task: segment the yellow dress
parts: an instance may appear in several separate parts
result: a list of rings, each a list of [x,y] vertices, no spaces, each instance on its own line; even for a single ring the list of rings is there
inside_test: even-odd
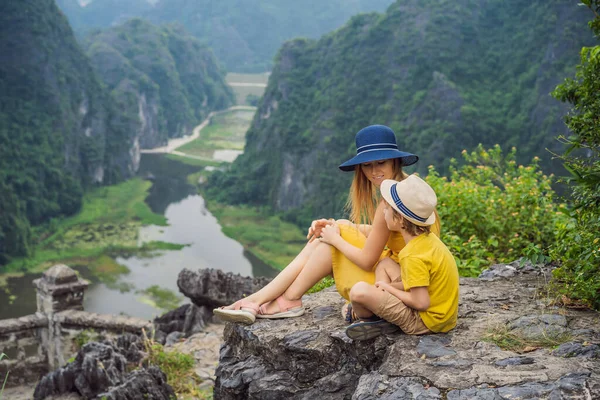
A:
[[[366,271],[356,265],[351,261],[340,251],[336,248],[332,246],[332,266],[333,276],[337,289],[341,296],[348,300],[350,289],[358,282],[363,281],[371,284],[375,283],[375,265],[371,271]],[[389,257],[398,263],[398,254],[405,246],[404,240],[400,232],[392,231],[390,236],[382,253],[379,260]],[[357,229],[349,225],[339,225],[341,237],[345,240],[356,247],[363,248],[366,241],[366,236]],[[430,230],[439,237],[441,228],[439,218],[436,218],[436,221]]]

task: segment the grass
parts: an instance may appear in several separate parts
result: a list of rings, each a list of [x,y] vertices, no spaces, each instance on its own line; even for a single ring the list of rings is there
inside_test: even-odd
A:
[[[231,206],[221,204],[208,200],[207,207],[218,220],[222,227],[225,234],[237,241],[268,265],[280,270],[284,268],[300,251],[306,243],[305,236],[296,225],[281,220],[279,216],[274,215],[270,212],[246,206]]]
[[[182,298],[172,291],[167,289],[162,288],[157,285],[153,285],[148,288],[144,290],[137,292],[143,295],[142,302],[150,305],[155,308],[160,309],[166,312],[167,311],[173,310],[179,307]]]
[[[178,148],[177,150],[190,155],[208,158],[212,157],[215,150],[227,149],[234,150],[243,150],[245,143],[245,134],[250,125],[255,111],[245,110],[231,110],[212,117],[209,125],[202,129],[197,139]]]
[[[7,371],[6,375],[2,384],[2,386],[0,389],[0,399],[2,399],[5,386],[9,375],[9,371]],[[6,354],[2,353],[0,353],[0,361],[4,358],[6,358]]]
[[[79,350],[86,344],[93,341],[97,341],[102,340],[101,336],[97,332],[92,329],[86,329],[81,331],[75,336],[74,341],[77,350]]]
[[[309,289],[307,293],[315,293],[332,286],[336,283],[335,282],[332,276],[328,276],[320,280],[317,284],[316,284],[310,289]]]
[[[554,348],[562,344],[573,340],[573,336],[569,333],[557,334],[546,334],[531,338],[524,335],[518,330],[511,330],[506,323],[499,323],[489,327],[482,340],[493,343],[502,349],[512,351],[519,353],[524,353],[535,350],[539,348]]]
[[[207,399],[212,398],[212,393],[206,390],[199,389],[198,386],[204,381],[194,373],[195,360],[191,355],[180,352],[176,350],[169,351],[165,351],[163,346],[153,340],[148,338],[144,331],[144,346],[147,357],[144,363],[158,366],[164,372],[167,377],[167,381],[178,395],[178,398],[184,398]]]

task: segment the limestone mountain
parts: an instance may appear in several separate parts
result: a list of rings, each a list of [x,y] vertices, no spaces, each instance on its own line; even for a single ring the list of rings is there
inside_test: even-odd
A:
[[[53,0],[0,1],[0,265],[11,255],[27,255],[31,239],[30,227],[61,215],[72,214],[80,208],[83,189],[92,185],[110,183],[132,175],[138,169],[139,151],[129,134],[118,124],[118,112],[98,80],[88,59],[80,48],[66,19]]]
[[[352,16],[361,12],[374,11],[382,11],[394,1],[390,0],[233,0],[224,1],[204,0],[161,0],[154,2],[143,0],[94,0],[83,6],[76,0],[57,0],[59,5],[71,21],[75,30],[82,35],[94,28],[103,28],[121,23],[126,19],[135,16],[142,17],[156,23],[179,22],[192,34],[210,46],[228,71],[264,71],[272,68],[272,59],[283,42],[298,36],[317,38],[321,35],[341,26]]]
[[[180,28],[173,26],[157,26],[138,18],[112,28],[92,33],[83,43],[95,69],[113,95],[116,103],[127,117],[122,121],[129,131],[133,131],[142,148],[149,148],[164,144],[169,138],[190,134],[193,127],[213,110],[226,108],[234,102],[234,94],[224,81],[224,73],[220,68],[211,50]]]
[[[561,0],[420,1],[402,0],[391,5],[385,14],[365,14],[354,17],[342,28],[317,40],[297,39],[286,43],[280,50],[265,93],[247,136],[246,152],[237,159],[228,173],[213,176],[211,190],[225,201],[267,205],[277,210],[288,211],[291,218],[304,223],[311,218],[322,216],[339,216],[349,187],[351,176],[338,171],[337,166],[355,153],[354,134],[369,124],[387,124],[395,130],[400,148],[420,155],[417,171],[424,172],[431,163],[442,171],[465,149],[471,149],[479,143],[489,146],[498,143],[505,147],[516,146],[522,159],[529,161],[535,155],[540,156],[547,171],[552,167],[546,148],[555,149],[560,145],[554,137],[567,131],[562,118],[567,109],[548,94],[566,76],[572,76],[580,47],[594,41],[587,27],[588,16],[584,8]]]
[[[103,28],[110,27],[123,22],[131,18],[142,15],[150,11],[153,7],[153,2],[145,0],[97,0],[93,1],[67,0],[55,0],[58,6],[68,18],[73,29],[77,34],[82,33],[86,33],[95,28]]]

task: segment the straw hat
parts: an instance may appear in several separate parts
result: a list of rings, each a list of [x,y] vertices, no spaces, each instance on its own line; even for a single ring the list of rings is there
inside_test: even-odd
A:
[[[392,129],[383,125],[372,125],[360,130],[356,135],[355,139],[357,151],[357,155],[339,166],[342,171],[354,171],[356,165],[368,162],[382,160],[398,158],[402,158],[402,166],[408,166],[417,162],[419,158],[413,154],[401,151],[398,148],[395,135]]]
[[[398,181],[387,179],[382,182],[380,188],[383,198],[398,212],[409,221],[420,226],[430,226],[436,221],[435,210],[437,203],[437,197],[433,189],[423,180],[415,175],[410,175],[402,181]]]

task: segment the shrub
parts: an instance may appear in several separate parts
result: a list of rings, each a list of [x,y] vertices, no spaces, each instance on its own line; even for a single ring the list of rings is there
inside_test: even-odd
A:
[[[426,179],[436,192],[438,197],[438,209],[442,225],[442,239],[455,255],[461,276],[476,276],[484,266],[494,262],[508,262],[520,257],[527,252],[532,254],[532,246],[543,254],[556,239],[556,227],[570,220],[554,202],[554,193],[551,187],[551,177],[542,174],[538,166],[539,158],[535,156],[529,166],[517,165],[515,147],[504,156],[499,145],[487,150],[480,145],[470,153],[465,150],[461,153],[466,162],[460,167],[455,159],[451,160],[450,177],[440,177],[434,167],[429,167],[429,174]]]
[[[558,99],[570,103],[573,107],[565,119],[566,123],[572,134],[567,138],[558,138],[568,145],[566,152],[560,157],[572,175],[571,182],[573,206],[572,210],[573,222],[561,225],[558,232],[558,239],[551,249],[551,255],[561,262],[561,266],[554,272],[554,285],[569,303],[578,303],[600,309],[600,122],[598,118],[600,114],[600,45],[582,48],[575,79],[568,78],[551,94]],[[600,0],[582,0],[582,4],[593,10],[594,19],[588,24],[597,38],[600,38]]]

